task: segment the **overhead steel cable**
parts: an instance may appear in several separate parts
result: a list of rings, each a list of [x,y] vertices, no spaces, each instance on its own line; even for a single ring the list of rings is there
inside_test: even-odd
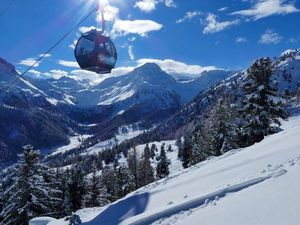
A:
[[[2,17],[10,8],[16,0],[11,0],[10,2],[4,10],[0,13],[0,17]]]

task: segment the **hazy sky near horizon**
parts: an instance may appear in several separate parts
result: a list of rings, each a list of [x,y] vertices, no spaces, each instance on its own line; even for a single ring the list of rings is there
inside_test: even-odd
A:
[[[105,17],[107,21],[107,32],[111,36],[117,47],[119,57],[115,74],[123,73],[144,62],[156,62],[164,69],[170,72],[174,70],[194,75],[208,68],[222,68],[235,70],[245,68],[256,58],[263,56],[278,56],[283,50],[300,47],[300,31],[299,27],[300,15],[300,5],[299,0],[224,0],[218,1],[200,0],[103,0],[101,2],[105,7]],[[0,57],[16,65],[19,71],[23,71],[41,54],[50,47],[94,7],[99,0],[15,0],[7,12],[0,17],[1,36]],[[46,77],[55,75],[59,76],[71,73],[78,76],[82,75],[74,59],[74,44],[81,34],[93,27],[100,28],[99,16],[95,13],[74,32],[59,45],[55,50],[30,72],[31,76]],[[0,13],[8,6],[11,0],[0,0]]]

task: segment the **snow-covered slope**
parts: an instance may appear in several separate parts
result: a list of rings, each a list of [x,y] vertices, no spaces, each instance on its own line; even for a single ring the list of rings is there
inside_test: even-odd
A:
[[[244,149],[233,150],[218,158],[212,158],[190,168],[179,172],[159,181],[155,182],[132,193],[120,200],[105,207],[97,209],[83,209],[78,212],[85,225],[94,225],[103,224],[107,225],[126,224],[144,225],[149,224],[165,224],[196,225],[200,224],[215,225],[272,225],[276,224],[285,225],[294,225],[299,224],[300,218],[299,210],[300,192],[300,116],[296,115],[282,125],[283,131],[267,137],[261,142]],[[58,225],[67,224],[64,220],[50,222],[49,225]]]

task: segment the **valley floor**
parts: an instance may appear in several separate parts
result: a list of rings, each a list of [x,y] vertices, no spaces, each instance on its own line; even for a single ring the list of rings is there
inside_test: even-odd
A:
[[[300,116],[294,116],[282,125],[283,131],[267,137],[261,142],[250,147],[231,151],[220,157],[210,159],[188,169],[174,172],[167,178],[153,183],[134,192],[114,203],[102,208],[85,209],[78,211],[85,225],[115,225],[119,224],[126,225],[130,224],[141,225],[148,224],[207,225],[298,225],[300,220]],[[63,225],[68,223],[62,220],[50,222],[49,225]]]

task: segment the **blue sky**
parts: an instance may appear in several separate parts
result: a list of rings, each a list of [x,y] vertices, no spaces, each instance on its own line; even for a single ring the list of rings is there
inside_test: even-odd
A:
[[[257,57],[266,56],[276,56],[287,49],[300,47],[300,29],[298,28],[300,19],[300,1],[291,0],[224,0],[220,1],[200,0],[101,0],[105,8],[105,16],[107,21],[107,31],[112,37],[116,45],[119,57],[114,75],[119,75],[143,63],[150,61],[157,62],[165,71],[184,73],[194,75],[206,69],[215,67],[235,70],[245,68]],[[16,0],[7,12],[0,17],[1,35],[0,56],[17,66],[18,70],[23,71],[35,59],[52,45],[93,8],[98,0]],[[79,71],[75,62],[72,43],[80,36],[80,32],[86,30],[90,27],[101,27],[96,15],[94,13],[81,27],[67,38],[39,65],[29,72],[33,76],[44,77],[71,74],[75,76],[89,76],[98,79],[95,74]],[[11,0],[0,0],[0,12],[9,4]]]

